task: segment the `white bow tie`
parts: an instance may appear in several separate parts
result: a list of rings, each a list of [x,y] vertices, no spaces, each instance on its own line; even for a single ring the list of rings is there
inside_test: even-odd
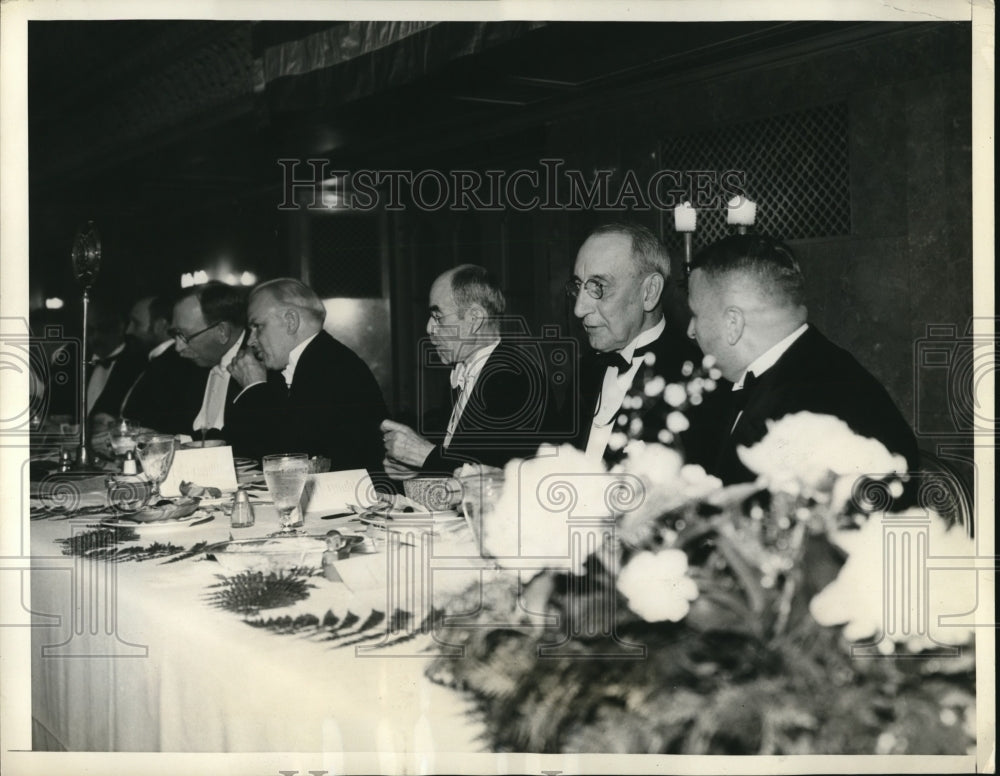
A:
[[[450,374],[450,380],[451,388],[464,390],[468,377],[468,368],[464,362],[460,362],[455,365]]]

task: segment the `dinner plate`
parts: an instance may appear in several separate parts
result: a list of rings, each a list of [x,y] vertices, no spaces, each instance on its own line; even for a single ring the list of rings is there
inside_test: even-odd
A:
[[[154,522],[148,522],[140,523],[123,518],[111,518],[100,521],[99,526],[111,528],[129,528],[144,533],[151,531],[167,531],[181,527],[189,527],[191,523],[202,521],[206,523],[215,519],[213,515],[194,513],[185,517]]]
[[[206,555],[211,556],[229,571],[273,571],[301,567],[321,568],[323,553],[327,550],[326,535],[308,534],[297,534],[289,536],[276,536],[229,540],[210,545],[204,549]],[[360,550],[366,541],[366,537],[357,534],[341,533],[345,542],[344,553],[338,560],[344,560],[353,551]]]

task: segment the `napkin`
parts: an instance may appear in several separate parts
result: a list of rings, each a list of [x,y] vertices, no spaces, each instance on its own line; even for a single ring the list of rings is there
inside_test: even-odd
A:
[[[230,492],[237,490],[237,483],[231,446],[198,449],[176,450],[173,462],[167,476],[161,485],[160,492],[165,497],[176,497],[182,494],[180,486],[181,482],[196,482],[203,487],[211,487]]]

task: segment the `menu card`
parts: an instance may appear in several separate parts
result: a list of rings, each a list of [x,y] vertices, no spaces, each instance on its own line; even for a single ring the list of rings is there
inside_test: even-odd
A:
[[[237,483],[231,446],[213,447],[214,448],[176,450],[172,465],[160,489],[163,497],[175,497],[180,495],[180,482],[185,481],[206,487],[212,487],[231,492],[236,490]]]
[[[305,507],[305,514],[328,514],[348,511],[347,505],[351,504],[364,507],[372,506],[377,500],[376,492],[366,469],[356,469],[310,475],[301,502]]]

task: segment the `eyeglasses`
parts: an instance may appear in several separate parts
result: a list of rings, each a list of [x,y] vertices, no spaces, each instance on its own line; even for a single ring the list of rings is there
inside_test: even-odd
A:
[[[219,323],[214,323],[199,331],[189,335],[182,332],[176,328],[171,328],[167,330],[168,335],[180,341],[185,345],[189,345],[192,340],[204,333],[216,327]]]
[[[447,312],[436,310],[430,312],[430,318],[439,326],[446,317],[464,312],[463,308]]]
[[[596,300],[603,299],[607,285],[601,281],[593,279],[583,282],[578,279],[572,279],[565,284],[565,291],[568,297],[576,299],[582,288],[591,297]]]

